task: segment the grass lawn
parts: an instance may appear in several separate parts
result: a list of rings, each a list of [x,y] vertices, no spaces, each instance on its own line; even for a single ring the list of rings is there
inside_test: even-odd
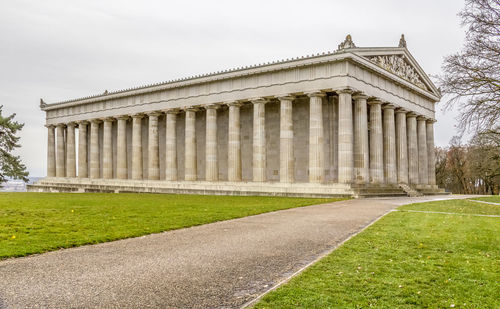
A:
[[[499,195],[496,195],[494,196],[483,197],[473,198],[475,200],[485,201],[487,202],[500,203],[500,197]]]
[[[473,214],[496,215],[500,215],[500,207],[495,205],[491,205],[483,203],[479,203],[468,200],[462,199],[460,200],[447,200],[412,204],[399,207],[398,209],[402,211],[409,210],[425,211],[446,212],[454,213]]]
[[[0,258],[15,257],[88,244],[93,244],[187,227],[279,210],[334,201],[342,199],[286,198],[280,197],[247,197],[149,194],[113,194],[91,193],[76,194],[32,193],[0,193]]]
[[[401,207],[399,212],[392,212],[344,244],[332,253],[283,286],[265,296],[255,307],[260,308],[403,308],[421,307],[428,308],[500,308],[500,218],[474,216],[470,214],[485,214],[500,215],[500,206],[488,205],[462,200],[454,200],[414,204]],[[436,211],[460,213],[456,215],[407,212],[403,210]]]

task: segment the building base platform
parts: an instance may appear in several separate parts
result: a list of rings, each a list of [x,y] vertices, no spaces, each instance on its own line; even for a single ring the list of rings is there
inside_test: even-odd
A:
[[[29,192],[65,192],[80,193],[91,192],[114,193],[146,193],[179,194],[219,195],[248,196],[276,196],[321,198],[336,197],[363,197],[386,196],[404,196],[408,194],[400,186],[380,185],[363,185],[332,183],[319,184],[311,183],[249,182],[234,182],[178,181],[170,181],[102,179],[48,177],[26,187]],[[441,189],[426,187],[421,194],[443,194]]]
[[[193,181],[168,181],[101,179],[94,179],[64,178],[53,177],[49,178],[45,178],[27,187],[29,192],[95,192],[118,193],[148,193],[181,194],[220,195],[263,196],[315,197],[319,198],[328,197],[352,197],[354,193],[349,184],[340,184],[336,183],[326,184],[302,183],[258,182],[227,182],[223,181],[219,182]]]

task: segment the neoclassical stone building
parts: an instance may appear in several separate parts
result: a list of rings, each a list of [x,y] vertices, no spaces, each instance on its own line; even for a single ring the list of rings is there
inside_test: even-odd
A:
[[[434,139],[435,105],[441,94],[407,49],[403,35],[398,47],[356,47],[349,35],[336,51],[244,67],[103,94],[56,103],[47,104],[41,100],[41,109],[46,112],[47,142],[47,177],[28,188],[32,191],[73,191],[136,192],[312,196],[359,195],[364,193],[395,194],[437,192],[434,165]]]

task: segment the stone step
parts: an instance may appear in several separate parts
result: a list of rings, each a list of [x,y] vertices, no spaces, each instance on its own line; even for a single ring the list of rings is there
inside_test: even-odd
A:
[[[423,194],[412,188],[409,185],[405,184],[399,184],[399,187],[403,189],[403,190],[408,196],[409,197],[415,197],[422,196]]]
[[[390,185],[381,185],[353,184],[352,187],[356,197],[382,197],[401,196],[405,196],[406,194],[402,189],[396,186]]]

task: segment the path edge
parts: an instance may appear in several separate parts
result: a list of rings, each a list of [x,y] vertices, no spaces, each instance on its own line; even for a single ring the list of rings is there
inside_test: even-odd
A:
[[[254,305],[259,301],[266,295],[282,286],[287,283],[292,279],[300,274],[310,267],[318,262],[330,254],[352,238],[371,226],[377,222],[388,214],[395,211],[395,209],[390,209],[378,217],[373,220],[368,224],[357,231],[356,231],[340,242],[331,248],[323,252],[319,255],[312,261],[308,263],[295,272],[279,282],[253,299],[243,304],[239,309],[249,308]]]

